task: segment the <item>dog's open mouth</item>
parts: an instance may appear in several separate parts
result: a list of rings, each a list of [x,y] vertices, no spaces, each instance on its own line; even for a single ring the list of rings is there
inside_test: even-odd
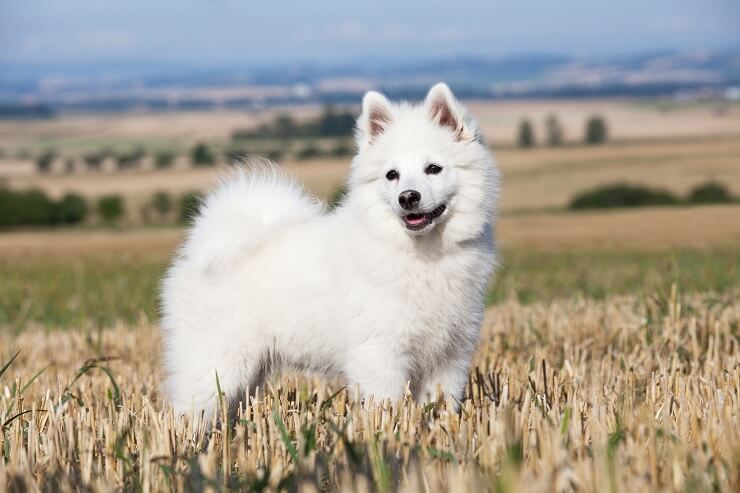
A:
[[[432,211],[424,213],[415,213],[409,214],[403,217],[406,228],[413,231],[418,231],[423,229],[434,221],[433,220],[443,214],[447,207],[443,204]]]

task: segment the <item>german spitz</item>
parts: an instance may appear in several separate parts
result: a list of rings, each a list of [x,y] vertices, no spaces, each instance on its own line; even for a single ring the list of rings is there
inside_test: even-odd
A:
[[[162,288],[166,390],[176,412],[201,411],[211,416],[216,406],[216,377],[231,402],[245,401],[247,393],[259,386],[271,371],[289,367],[343,378],[351,387],[358,386],[363,397],[397,400],[408,392],[420,401],[441,398],[438,389],[454,404],[462,397],[483,317],[486,292],[495,263],[494,226],[499,186],[498,171],[475,120],[453,95],[445,83],[433,86],[422,104],[392,103],[376,91],[366,93],[356,127],[357,155],[353,158],[344,203],[330,212],[275,165],[242,166],[206,198],[164,280]]]

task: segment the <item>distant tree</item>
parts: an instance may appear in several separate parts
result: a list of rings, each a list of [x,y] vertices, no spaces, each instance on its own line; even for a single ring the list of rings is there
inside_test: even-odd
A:
[[[157,213],[160,217],[166,216],[172,209],[172,201],[168,193],[164,191],[156,192],[152,198],[152,207]]]
[[[274,124],[260,124],[256,129],[251,131],[247,130],[247,137],[267,137],[272,138],[277,136]]]
[[[36,165],[38,173],[47,173],[51,171],[51,165],[55,158],[55,153],[50,150],[44,152],[40,155],[38,157],[36,161]]]
[[[600,116],[591,116],[587,122],[585,131],[584,142],[589,145],[597,145],[605,143],[607,141],[608,135],[607,126],[605,120]]]
[[[4,149],[0,148],[0,159],[3,159],[6,155],[6,153]]]
[[[351,113],[345,112],[336,112],[332,105],[327,105],[324,109],[317,123],[316,135],[322,137],[330,137],[351,136],[354,130],[355,124],[355,117]]]
[[[279,114],[275,119],[273,126],[273,133],[278,137],[295,137],[297,134],[297,126],[290,115],[286,114]]]
[[[243,149],[229,149],[224,152],[224,157],[227,163],[236,165],[244,161],[248,158],[248,154],[247,150]]]
[[[267,159],[268,159],[273,162],[280,162],[283,156],[283,152],[281,150],[277,149],[271,149],[273,150],[269,150],[266,154]]]
[[[553,114],[548,116],[545,122],[546,131],[547,135],[547,144],[552,147],[562,146],[563,142],[563,129],[556,115]]]
[[[321,155],[321,151],[314,143],[310,143],[296,153],[296,158],[302,160],[306,160],[310,159],[315,158]]]
[[[678,205],[682,202],[665,189],[657,189],[645,186],[619,183],[617,184],[605,185],[579,193],[572,199],[569,205],[569,209],[597,209],[627,207],[664,206]]]
[[[103,161],[106,155],[101,152],[95,152],[93,153],[87,154],[84,158],[85,163],[89,171],[98,171],[101,169]]]
[[[535,146],[535,137],[533,128],[529,120],[525,119],[520,122],[518,136],[518,143],[519,147],[524,148],[531,148]]]
[[[70,157],[65,160],[65,170],[64,168],[65,173],[70,174],[74,173],[75,169],[75,161],[74,159]]]
[[[53,224],[55,214],[53,201],[43,192],[35,189],[19,191],[14,191],[0,185],[0,227],[9,227],[29,225],[46,225]]]
[[[87,215],[88,211],[87,203],[83,197],[74,193],[68,193],[56,204],[55,211],[55,222],[63,224],[74,224],[81,223]]]
[[[722,184],[714,182],[707,182],[693,188],[689,194],[688,201],[695,204],[726,203],[733,202],[733,197],[729,190]]]
[[[253,130],[249,129],[237,129],[232,132],[231,137],[232,140],[242,140],[251,138],[255,136]]]
[[[27,190],[20,193],[24,207],[24,213],[26,217],[24,224],[39,225],[45,225],[54,223],[54,203],[43,191],[37,190]]]
[[[108,224],[113,224],[119,221],[122,216],[124,211],[123,206],[123,200],[120,195],[107,195],[99,198],[97,204],[97,212],[103,221]]]
[[[187,224],[191,222],[198,213],[203,199],[201,194],[197,192],[187,192],[181,197],[179,211],[179,218],[182,223]]]
[[[139,147],[128,152],[121,153],[117,157],[117,163],[119,170],[134,169],[138,167],[142,158],[146,155],[144,149]]]
[[[215,161],[215,157],[212,152],[210,148],[207,144],[203,143],[198,143],[193,149],[191,154],[192,162],[197,166],[208,166],[213,165]]]
[[[17,226],[17,222],[18,212],[16,202],[16,192],[8,189],[3,181],[0,181],[0,228]]]
[[[155,156],[155,167],[158,169],[165,169],[171,167],[174,162],[175,154],[170,151],[164,150],[158,152]]]
[[[338,157],[343,157],[348,156],[353,154],[354,150],[352,146],[344,142],[339,142],[331,151],[331,155]]]

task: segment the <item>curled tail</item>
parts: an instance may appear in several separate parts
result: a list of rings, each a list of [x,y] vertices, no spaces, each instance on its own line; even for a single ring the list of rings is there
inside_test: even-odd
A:
[[[206,197],[182,247],[181,255],[200,270],[211,271],[229,267],[242,255],[265,244],[280,228],[312,219],[322,214],[324,210],[323,203],[308,195],[299,185],[274,164],[252,164],[240,167],[220,183],[218,187]]]

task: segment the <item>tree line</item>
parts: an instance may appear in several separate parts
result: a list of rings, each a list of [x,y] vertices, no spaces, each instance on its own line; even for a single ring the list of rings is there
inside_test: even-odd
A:
[[[176,163],[177,155],[172,151],[159,151],[150,156],[144,148],[136,148],[132,150],[117,153],[109,150],[100,150],[86,154],[80,159],[59,156],[54,150],[46,150],[37,157],[35,161],[37,171],[43,175],[58,171],[69,175],[80,170],[79,163],[87,172],[103,172],[108,160],[108,168],[120,171],[135,170],[144,168],[144,159],[151,158],[150,167],[157,170],[169,169]],[[281,161],[289,150],[275,148],[262,153],[253,152],[241,145],[232,146],[222,150],[205,142],[198,142],[190,149],[188,157],[192,166],[199,167],[214,166],[220,162],[232,164],[254,156],[264,157],[272,161]],[[289,152],[295,160],[306,160],[322,157],[342,157],[351,156],[354,152],[354,147],[351,141],[342,139],[335,142],[330,146],[323,146],[309,139],[300,147]],[[61,170],[55,168],[55,160],[62,160]]]
[[[232,132],[232,140],[242,140],[272,138],[288,139],[297,138],[315,138],[348,137],[353,135],[357,115],[345,110],[338,110],[330,105],[326,105],[318,117],[305,121],[300,121],[285,113],[277,115],[272,122],[263,124],[253,129],[240,129]]]
[[[68,193],[58,199],[53,199],[40,189],[12,190],[0,184],[0,229],[11,229],[21,227],[48,227],[81,225],[95,223],[110,226],[117,226],[129,215],[137,211],[129,211],[124,197],[118,194],[111,194],[92,199],[88,199],[76,193]],[[175,222],[186,223],[196,214],[203,196],[198,192],[187,192],[175,197],[164,191],[160,191],[153,194],[147,202],[142,205],[139,211],[142,222],[149,224],[169,224]]]
[[[586,122],[583,134],[582,142],[587,145],[598,145],[606,143],[608,139],[608,127],[604,118],[600,116],[596,115],[589,118]],[[556,115],[549,115],[545,121],[545,145],[552,147],[557,147],[565,144],[564,133],[563,127]],[[519,147],[524,148],[532,148],[537,146],[537,139],[534,128],[530,120],[525,118],[520,122],[518,130],[517,139]]]
[[[579,193],[571,200],[569,206],[570,210],[658,206],[702,205],[713,204],[726,204],[740,202],[740,198],[734,196],[726,186],[716,182],[708,182],[698,185],[691,189],[685,197],[678,196],[666,189],[626,183],[609,184]]]

